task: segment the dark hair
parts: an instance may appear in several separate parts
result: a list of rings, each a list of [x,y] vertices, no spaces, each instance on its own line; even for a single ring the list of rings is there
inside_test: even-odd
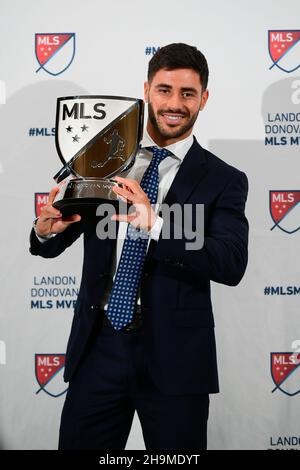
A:
[[[205,57],[196,47],[181,43],[173,43],[160,48],[151,59],[148,66],[148,81],[150,82],[156,73],[161,69],[171,70],[181,68],[189,68],[194,70],[199,74],[200,80],[203,90],[205,90],[207,86],[209,72],[207,62]]]

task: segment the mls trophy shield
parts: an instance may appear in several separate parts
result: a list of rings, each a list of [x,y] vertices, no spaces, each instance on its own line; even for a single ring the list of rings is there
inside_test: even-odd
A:
[[[117,183],[113,178],[128,170],[133,164],[142,137],[143,123],[143,100],[124,97],[90,95],[58,98],[57,102],[56,123],[56,149],[64,166],[54,177],[60,188],[53,205],[65,215],[76,214],[85,215],[96,214],[96,207],[103,202],[119,203],[118,196],[112,189]]]

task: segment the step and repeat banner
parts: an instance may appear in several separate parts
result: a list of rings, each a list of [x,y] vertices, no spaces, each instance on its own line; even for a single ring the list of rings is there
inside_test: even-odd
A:
[[[0,331],[0,449],[56,449],[61,411],[68,385],[62,379],[67,341],[80,282],[83,250],[82,237],[57,259],[43,259],[29,254],[29,235],[33,221],[39,214],[54,184],[53,176],[61,167],[55,144],[56,98],[84,94],[125,96],[142,98],[148,63],[159,47],[174,42],[184,42],[198,47],[207,57],[210,70],[209,85],[210,96],[206,108],[199,116],[194,132],[200,143],[221,158],[245,172],[249,180],[249,194],[246,212],[250,226],[249,265],[242,282],[235,288],[212,283],[212,296],[216,327],[221,394],[211,396],[208,449],[300,449],[300,253],[300,4],[298,0],[227,0],[187,0],[183,3],[170,1],[114,0],[107,2],[92,0],[41,1],[1,0],[0,11],[0,190],[1,211],[0,250],[1,264]],[[145,449],[139,419],[135,416],[126,449]]]

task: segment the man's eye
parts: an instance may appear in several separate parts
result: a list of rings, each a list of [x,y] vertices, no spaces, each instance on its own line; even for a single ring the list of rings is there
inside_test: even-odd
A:
[[[158,90],[162,93],[166,93],[170,91],[167,89],[160,89]]]

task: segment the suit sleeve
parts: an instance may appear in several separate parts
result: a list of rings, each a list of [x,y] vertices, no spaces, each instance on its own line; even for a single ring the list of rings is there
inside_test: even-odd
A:
[[[30,246],[29,250],[32,255],[36,255],[41,256],[45,258],[53,258],[59,255],[68,247],[73,244],[76,239],[82,234],[83,230],[83,225],[82,220],[71,225],[63,232],[58,234],[47,240],[42,243],[38,240],[34,230],[32,228],[30,235]]]
[[[184,237],[184,229],[182,238],[178,239],[174,238],[174,225],[172,221],[164,219],[164,223],[168,224],[170,235],[168,239],[163,237],[163,230],[153,252],[154,258],[164,261],[180,269],[185,269],[212,281],[233,286],[238,284],[242,278],[246,269],[248,258],[248,222],[244,214],[248,190],[248,182],[247,177],[244,173],[239,171],[227,184],[214,205],[212,212],[204,229],[204,243],[201,249],[197,250],[186,249],[186,243],[191,241]]]

